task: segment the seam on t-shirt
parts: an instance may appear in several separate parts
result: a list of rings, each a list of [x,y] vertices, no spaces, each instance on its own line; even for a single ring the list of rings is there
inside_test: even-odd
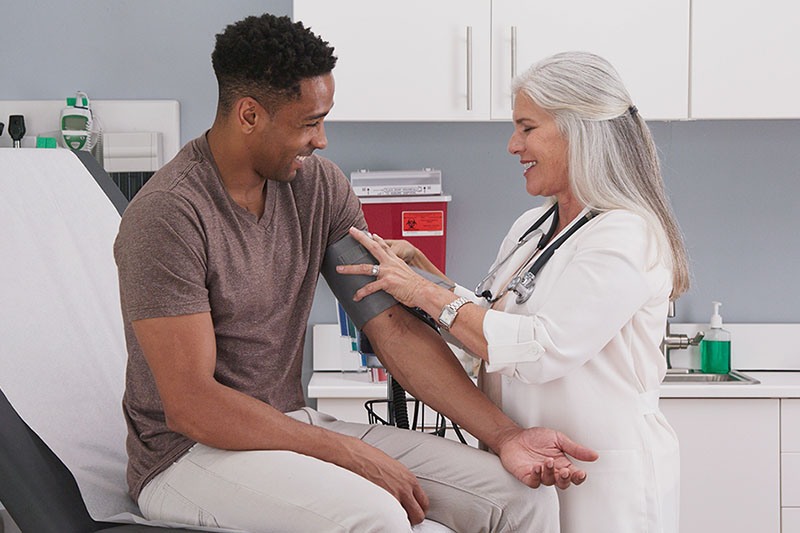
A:
[[[130,311],[144,311],[153,309],[170,308],[171,305],[146,305],[142,306],[131,307]],[[176,304],[175,307],[180,307],[191,306],[199,303],[203,303],[208,304],[208,299],[198,299],[193,301],[183,302]]]
[[[161,316],[178,316],[184,314],[191,314],[201,312],[207,312],[211,310],[210,303],[204,299],[173,305],[143,306],[130,309],[126,313],[129,321],[141,320],[148,318],[157,318]]]

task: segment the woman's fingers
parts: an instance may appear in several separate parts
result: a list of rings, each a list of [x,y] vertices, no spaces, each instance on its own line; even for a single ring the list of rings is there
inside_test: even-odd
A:
[[[374,257],[380,261],[382,258],[378,255],[385,252],[384,248],[379,245],[377,241],[369,236],[363,231],[355,227],[351,227],[348,233],[368,250]]]
[[[356,265],[338,265],[336,268],[337,272],[341,274],[358,275],[372,275],[373,267],[376,265],[370,264],[360,264]]]
[[[375,292],[382,290],[383,287],[379,284],[381,282],[375,281],[364,286],[359,289],[354,295],[353,300],[357,302]]]

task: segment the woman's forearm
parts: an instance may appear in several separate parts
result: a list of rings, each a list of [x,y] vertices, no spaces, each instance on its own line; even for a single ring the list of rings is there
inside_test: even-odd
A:
[[[463,306],[459,309],[458,314],[449,331],[455,337],[469,350],[476,356],[488,361],[488,344],[483,332],[483,323],[486,313],[486,309],[471,303]],[[456,299],[452,291],[427,282],[422,288],[417,305],[436,320],[438,318],[443,308]]]
[[[450,283],[455,283],[442,272],[418,249],[414,246],[414,252],[412,257],[408,264],[411,266],[430,273],[448,281]]]

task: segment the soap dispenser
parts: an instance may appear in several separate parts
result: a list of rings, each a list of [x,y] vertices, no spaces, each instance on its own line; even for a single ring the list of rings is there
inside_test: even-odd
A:
[[[722,329],[722,318],[719,313],[720,302],[712,302],[714,306],[714,313],[710,320],[710,328],[705,334],[700,344],[701,354],[701,368],[704,373],[727,374],[730,370],[731,336],[727,330]]]

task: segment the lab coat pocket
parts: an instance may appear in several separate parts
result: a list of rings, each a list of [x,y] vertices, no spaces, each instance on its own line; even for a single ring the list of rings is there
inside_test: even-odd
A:
[[[598,461],[591,463],[574,461],[575,465],[587,472],[587,479],[582,485],[559,492],[561,511],[562,532],[579,533],[591,532],[596,533],[643,533],[650,531],[647,516],[645,471],[642,450],[598,450],[599,456]]]

